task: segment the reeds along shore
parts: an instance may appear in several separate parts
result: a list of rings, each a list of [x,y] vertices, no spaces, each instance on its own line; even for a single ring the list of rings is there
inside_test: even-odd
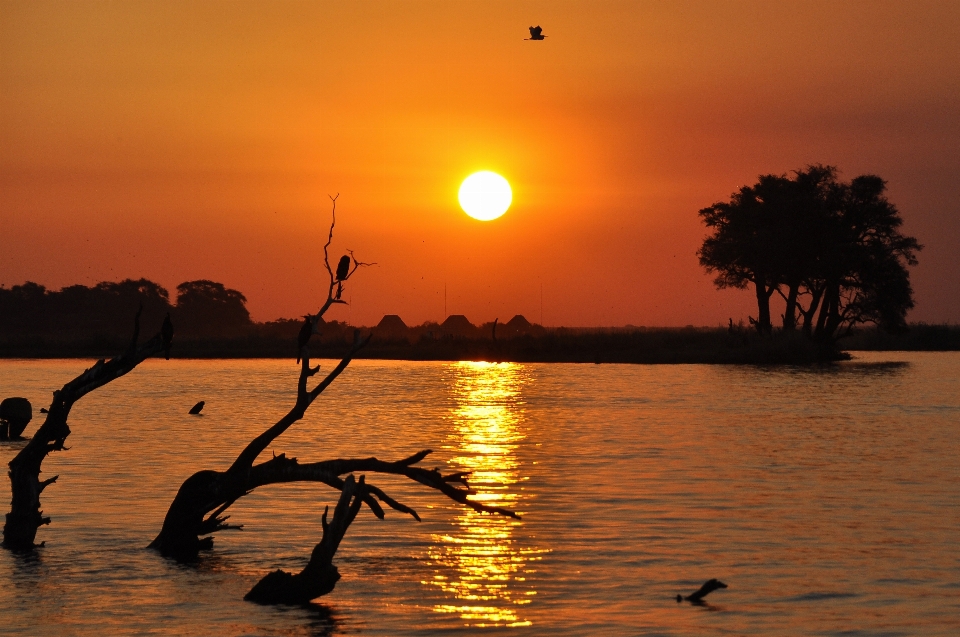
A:
[[[354,329],[373,330],[374,338],[358,358],[406,360],[474,360],[527,362],[761,364],[803,364],[843,359],[843,351],[866,350],[960,350],[960,326],[913,324],[905,334],[892,335],[868,326],[841,340],[836,348],[825,350],[799,333],[777,333],[764,337],[747,328],[544,328],[535,324],[516,330],[500,323],[494,340],[493,323],[451,331],[433,322],[412,328],[357,328],[337,321],[324,324],[320,337],[311,342],[314,357],[337,358],[349,349]],[[171,353],[174,358],[294,358],[300,321],[291,320],[252,324],[243,334],[178,336]],[[19,333],[0,334],[0,358],[96,358],[110,355],[126,342],[123,334]]]

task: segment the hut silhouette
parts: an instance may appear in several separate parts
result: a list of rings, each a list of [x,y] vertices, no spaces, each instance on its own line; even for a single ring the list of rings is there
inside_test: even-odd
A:
[[[511,337],[520,336],[531,333],[533,326],[524,316],[520,314],[516,315],[502,326],[500,333],[505,337]]]
[[[477,336],[478,328],[474,325],[463,315],[449,315],[440,326],[441,333],[445,336],[457,337],[462,338]]]
[[[527,330],[532,326],[530,322],[522,315],[516,315],[505,324],[512,329],[519,330]]]
[[[408,327],[402,319],[398,315],[392,314],[386,314],[381,320],[374,329],[375,333],[380,337],[390,339],[405,338],[408,334]]]

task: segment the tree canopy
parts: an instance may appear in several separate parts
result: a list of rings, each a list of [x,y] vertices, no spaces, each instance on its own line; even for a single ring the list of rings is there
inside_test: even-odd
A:
[[[785,331],[795,330],[799,320],[805,333],[821,341],[833,341],[859,323],[872,322],[892,332],[906,327],[906,314],[914,305],[907,266],[916,265],[916,254],[922,247],[915,238],[903,235],[899,210],[885,198],[886,181],[874,175],[862,175],[848,182],[839,181],[836,167],[812,165],[790,177],[783,175],[761,175],[755,185],[741,187],[729,200],[702,209],[699,213],[709,231],[698,254],[701,265],[714,275],[717,288],[746,288],[753,285],[758,304],[758,317],[752,320],[760,333],[771,333],[770,298],[776,292],[786,301],[781,323]]]
[[[177,286],[177,314],[185,332],[206,335],[218,335],[238,333],[251,324],[250,317],[245,305],[247,300],[241,292],[227,288],[221,283],[208,280],[196,280],[182,283]]]
[[[148,279],[127,279],[119,282],[101,282],[91,287],[76,284],[54,292],[32,281],[6,288],[0,287],[0,330],[9,334],[34,335],[57,335],[63,338],[121,333],[129,329],[130,316],[142,306],[144,324],[160,324],[165,314],[170,313],[178,326],[178,333],[187,337],[214,335],[234,336],[253,325],[245,305],[246,299],[239,291],[227,288],[221,283],[204,280],[186,282],[179,285],[176,305],[171,304],[168,290]]]

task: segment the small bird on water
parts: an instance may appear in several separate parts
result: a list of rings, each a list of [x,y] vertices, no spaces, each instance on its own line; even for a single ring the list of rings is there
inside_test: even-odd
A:
[[[728,588],[728,586],[724,583],[715,578],[713,578],[704,583],[703,586],[692,594],[685,597],[679,594],[676,597],[676,601],[679,603],[685,599],[694,604],[704,604],[703,598],[711,592],[715,590]]]
[[[525,38],[525,40],[537,40],[535,41],[543,40],[546,36],[542,34],[542,29],[539,25],[535,27],[530,25],[529,29],[531,37],[529,38]]]

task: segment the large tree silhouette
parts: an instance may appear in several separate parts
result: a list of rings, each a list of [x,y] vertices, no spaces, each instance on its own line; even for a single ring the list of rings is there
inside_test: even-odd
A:
[[[715,275],[717,288],[754,286],[759,315],[753,321],[760,333],[771,333],[770,298],[776,292],[784,298],[783,330],[792,332],[801,318],[804,332],[822,342],[831,342],[850,331],[858,323],[872,322],[892,332],[906,328],[906,312],[914,306],[907,265],[916,265],[915,253],[922,248],[914,238],[901,234],[902,220],[896,207],[885,198],[886,182],[875,175],[860,176],[847,183],[839,181],[836,168],[813,164],[789,177],[785,175],[762,175],[754,186],[745,186],[732,195],[730,202],[719,202],[699,212],[710,232],[699,251],[700,264]]]
[[[177,296],[176,317],[183,333],[207,336],[239,334],[251,326],[250,316],[245,306],[246,298],[240,291],[227,288],[221,283],[208,280],[197,280],[183,283],[177,286]]]
[[[58,291],[47,290],[44,286],[30,282],[8,288],[0,288],[0,333],[7,335],[42,335],[52,337],[55,341],[102,336],[111,337],[129,330],[130,315],[139,307],[143,309],[143,320],[148,323],[161,320],[171,309],[167,290],[153,282],[142,278],[138,280],[126,279],[119,282],[101,282],[92,287],[77,285],[65,287]]]

